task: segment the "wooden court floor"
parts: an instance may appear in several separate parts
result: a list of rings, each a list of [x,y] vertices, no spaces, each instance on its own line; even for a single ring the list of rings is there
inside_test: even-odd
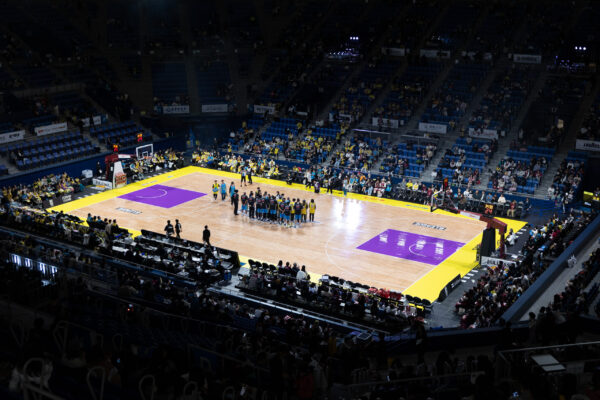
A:
[[[204,225],[209,225],[212,245],[235,250],[242,256],[275,264],[280,260],[305,264],[309,273],[334,275],[349,280],[389,289],[404,291],[437,266],[432,264],[356,248],[370,241],[387,236],[377,236],[388,230],[392,230],[457,242],[468,243],[478,236],[485,227],[485,223],[452,215],[424,212],[422,207],[399,206],[393,201],[378,199],[368,201],[325,194],[315,194],[297,185],[293,188],[258,178],[252,186],[239,187],[239,177],[234,180],[241,194],[257,188],[270,193],[282,192],[291,198],[314,199],[317,205],[314,223],[303,224],[300,228],[287,228],[250,219],[243,215],[234,216],[230,201],[213,200],[211,186],[215,179],[224,179],[228,185],[236,175],[192,167],[188,167],[185,173],[164,175],[123,188],[130,192],[159,184],[171,187],[206,193],[206,195],[169,208],[160,207],[117,197],[122,189],[113,190],[57,207],[85,219],[88,213],[116,219],[120,226],[137,230],[143,229],[162,232],[167,219],[179,219],[184,230],[181,237],[200,242]],[[432,292],[437,294],[446,282],[442,282]]]

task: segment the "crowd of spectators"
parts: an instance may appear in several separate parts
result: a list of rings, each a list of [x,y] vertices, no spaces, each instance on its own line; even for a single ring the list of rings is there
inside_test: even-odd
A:
[[[434,156],[437,150],[437,144],[433,142],[423,145],[421,145],[408,141],[405,145],[389,147],[382,149],[383,159],[380,166],[380,171],[402,176],[413,166],[426,168]]]
[[[544,271],[549,265],[548,257],[557,257],[568,246],[570,241],[587,226],[595,215],[589,214],[576,215],[572,213],[561,218],[555,215],[546,223],[540,226],[530,226],[527,240],[521,251],[522,258],[514,262],[502,263],[496,266],[489,266],[483,276],[479,278],[474,287],[466,291],[455,305],[455,310],[461,318],[461,328],[469,328],[488,327],[497,322],[503,314],[518,298]]]
[[[172,274],[188,279],[194,279],[200,286],[222,277],[225,270],[232,271],[237,254],[233,255],[229,251],[210,246],[210,244],[184,241],[178,239],[168,240],[154,240],[143,234],[134,239],[128,231],[120,227],[115,219],[102,218],[88,214],[85,223],[75,216],[56,212],[47,212],[40,210],[20,207],[15,203],[5,204],[0,216],[0,224],[7,226],[19,226],[21,230],[46,237],[64,241],[101,254]]]
[[[375,108],[373,116],[379,119],[378,125],[385,126],[383,119],[392,120],[397,120],[400,126],[406,124],[420,104],[425,96],[431,84],[441,70],[441,64],[434,62],[430,62],[423,58],[417,60],[409,65],[403,73],[392,81],[389,94],[387,95],[382,104]]]
[[[529,161],[515,160],[510,157],[503,158],[490,176],[490,181],[494,190],[516,192],[521,187],[527,186],[533,180],[539,184],[542,178],[544,171],[548,168],[548,163],[545,157],[532,157]]]
[[[447,149],[436,170],[431,173],[434,180],[440,180],[445,177],[451,178],[452,181],[461,184],[465,184],[470,187],[474,185],[480,184],[480,177],[482,170],[481,164],[486,165],[490,158],[497,149],[498,145],[497,140],[473,142],[472,137],[467,137],[464,145],[455,144],[452,148]],[[470,153],[476,153],[483,156],[483,160],[471,158]],[[452,176],[447,176],[447,174],[443,173],[444,169],[448,169],[452,170]],[[472,164],[474,160],[477,164]],[[483,161],[483,163],[478,162]]]
[[[551,200],[555,200],[557,203],[562,204],[564,200],[568,203],[572,203],[578,191],[580,185],[582,181],[585,170],[585,163],[575,159],[570,160],[564,159],[554,176],[552,185],[548,189],[548,196]]]
[[[592,140],[596,141],[600,140],[600,96],[598,96],[595,101],[588,113],[586,115],[582,124],[578,137],[579,139],[588,140]]]
[[[126,172],[129,178],[132,174],[136,175],[135,179],[142,179],[147,174],[162,170],[169,170],[181,168],[184,166],[184,157],[183,153],[170,148],[167,149],[156,151],[144,158],[132,159]]]
[[[258,138],[251,142],[248,137],[240,139],[245,142],[243,148],[243,152],[247,154],[253,154],[271,157],[275,159],[282,158],[298,161],[311,164],[319,164],[325,161],[329,156],[334,145],[333,141],[329,138],[313,135],[312,129],[307,129],[304,135],[296,135],[288,132],[287,139],[282,137],[273,137],[269,140]],[[227,151],[231,153],[233,148],[228,147]]]
[[[4,204],[0,214],[0,223],[5,226],[19,226],[20,229],[43,236],[74,243],[90,249],[95,249],[105,251],[110,248],[112,241],[116,235],[123,233],[114,220],[102,219],[98,217],[90,218],[90,225],[85,225],[78,217],[58,212],[52,212],[21,206],[17,203]]]
[[[464,184],[471,186],[480,184],[480,168],[463,167],[462,164],[465,160],[463,156],[459,156],[459,160],[452,160],[447,157],[443,157],[440,161],[439,168],[449,168],[453,170],[452,176],[450,177],[452,182],[456,182],[460,184]],[[440,180],[443,176],[438,169],[432,172],[432,177],[435,181]]]
[[[526,138],[530,144],[542,143],[549,147],[556,147],[564,141],[584,97],[589,90],[590,85],[588,81],[579,77],[568,75],[560,77],[551,76],[546,80],[536,100],[531,105],[522,125],[526,134]]]
[[[510,131],[513,121],[516,116],[530,89],[537,74],[530,68],[514,65],[501,72],[491,85],[489,89],[484,96],[478,109],[474,111],[469,123],[469,127],[477,131],[482,131],[487,129],[496,131],[499,135],[502,132],[507,133]]]
[[[288,142],[284,142],[284,146],[283,153],[286,159],[298,160],[312,165],[316,165],[324,162],[330,154],[334,145],[332,140],[321,136],[317,137],[313,136],[309,129],[305,136]]]
[[[360,171],[366,173],[370,171],[376,161],[377,162],[383,150],[383,145],[380,138],[374,140],[352,137],[343,141],[341,148],[334,152],[334,155],[330,161],[330,165],[336,168],[348,168]]]
[[[157,97],[153,97],[153,108],[157,113],[162,113],[162,108],[166,106],[176,106],[189,105],[190,100],[188,95],[176,95],[171,101],[166,101]]]
[[[8,342],[1,345],[9,356],[9,368],[13,372],[6,385],[12,393],[20,392],[27,373],[22,367],[29,357],[43,357],[45,368],[41,375],[42,387],[58,395],[68,393],[83,398],[89,395],[86,377],[92,367],[101,366],[106,370],[105,397],[137,396],[140,378],[148,374],[154,376],[155,395],[181,398],[183,386],[190,381],[199,383],[197,389],[202,398],[220,398],[224,392],[235,391],[243,399],[266,394],[304,399],[321,398],[326,395],[333,383],[349,384],[357,381],[359,375],[378,380],[387,375],[394,379],[435,376],[460,371],[463,364],[446,357],[438,357],[437,363],[421,365],[419,369],[398,359],[388,367],[386,345],[383,334],[367,340],[359,340],[336,327],[298,314],[280,311],[264,306],[207,291],[155,290],[166,285],[145,279],[132,272],[119,272],[119,280],[127,290],[120,290],[119,297],[107,297],[90,289],[83,279],[69,279],[57,276],[53,284],[58,287],[57,306],[46,310],[49,320],[37,319],[21,351],[8,350]],[[24,268],[14,270],[4,265],[1,271],[12,282],[27,281],[40,284],[39,276]],[[55,330],[67,327],[69,336],[66,346],[57,348],[49,338]],[[104,336],[104,341],[85,340],[81,335],[82,329],[88,334]],[[114,328],[131,333],[115,341]],[[168,330],[160,327],[168,318],[173,327]],[[162,297],[169,300],[168,306],[155,300]],[[412,329],[416,329],[422,323],[415,321]],[[185,351],[192,355],[186,362]],[[464,369],[470,372],[474,362]]]
[[[305,308],[344,319],[352,320],[369,325],[383,327],[387,330],[399,330],[411,323],[418,315],[424,317],[424,309],[412,307],[409,302],[402,294],[381,289],[374,288],[358,283],[343,280],[337,277],[326,276],[321,278],[318,283],[311,281],[305,266],[300,266],[294,263],[280,261],[276,266],[266,265],[250,260],[250,273],[242,276],[238,285],[240,289],[279,301],[301,306]]]
[[[589,314],[589,308],[598,294],[599,285],[596,283],[589,287],[600,269],[600,252],[597,248],[590,254],[588,259],[583,262],[580,270],[567,282],[563,291],[554,295],[553,299],[546,305],[541,307],[536,316],[534,312],[529,312],[529,341],[545,344],[549,344],[552,339],[557,339],[561,342],[573,342],[580,329],[578,319],[579,315]],[[575,267],[576,259],[573,255],[568,263],[569,267]]]
[[[558,310],[562,313],[572,313],[576,315],[589,314],[589,307],[598,294],[598,283],[594,284],[587,292],[586,289],[596,276],[600,268],[600,250],[596,249],[589,255],[588,259],[582,262],[581,269],[574,277],[567,282],[564,291],[555,295],[551,303],[548,307],[554,310]],[[577,262],[574,257],[573,261]],[[575,265],[570,266],[575,268]]]
[[[378,55],[369,58],[366,65],[357,78],[351,82],[343,95],[334,103],[333,107],[334,113],[341,115],[351,116],[353,121],[360,121],[366,111],[376,98],[385,86],[389,76],[393,74],[398,66],[398,62],[392,58]]]
[[[149,278],[140,270],[116,269],[119,285],[117,296],[109,297],[94,291],[89,282],[80,278],[68,279],[60,270],[45,284],[39,272],[3,265],[0,270],[7,282],[29,283],[20,287],[38,288],[44,285],[58,286],[49,299],[57,306],[45,311],[52,316],[49,325],[38,319],[22,350],[11,357],[12,376],[8,385],[10,391],[20,392],[27,372],[22,369],[29,357],[43,357],[47,369],[42,376],[42,387],[60,395],[66,391],[84,397],[88,387],[84,385],[87,372],[98,364],[107,370],[106,394],[118,396],[137,392],[139,379],[146,374],[154,375],[157,395],[179,396],[187,380],[200,382],[198,390],[209,398],[220,397],[222,392],[231,388],[257,393],[266,392],[279,395],[283,393],[300,398],[319,398],[327,392],[333,382],[351,383],[355,370],[369,367],[369,376],[378,378],[387,372],[386,347],[383,335],[366,341],[345,334],[340,328],[293,312],[276,310],[263,303],[254,303],[219,294],[211,290],[188,291],[160,277]],[[2,235],[2,261],[7,259],[10,252],[68,268],[78,263],[93,264],[99,271],[106,268],[101,261],[91,260],[83,254],[58,249],[25,236]],[[65,326],[65,322],[76,327],[65,347],[56,347],[47,339],[57,326]],[[121,341],[88,342],[78,335],[82,327],[107,338],[115,332],[131,332]],[[212,352],[226,358],[225,365],[194,359],[187,363],[179,357],[183,351],[198,351],[201,357]],[[166,318],[173,319],[173,329],[161,330],[160,323]],[[303,269],[298,269],[295,276],[302,281],[308,277]],[[411,329],[423,326],[421,320],[413,319]],[[393,369],[395,374],[401,374],[402,368],[397,363]],[[379,307],[377,314],[379,318],[384,310]],[[294,268],[281,265],[282,271]],[[65,387],[65,376],[70,378]]]
[[[488,63],[471,63],[467,62],[454,65],[440,88],[432,97],[425,112],[421,115],[421,122],[430,123],[441,124],[445,125],[448,131],[454,131],[460,119],[465,113],[470,102],[479,85],[487,73],[490,66]]]
[[[30,185],[23,184],[11,186],[6,186],[2,188],[2,203],[5,204],[15,201],[28,206],[42,209],[44,200],[51,200],[62,196],[68,194],[80,192],[85,189],[79,178],[73,178],[64,173],[61,175],[50,175],[40,178]]]
[[[196,164],[203,167],[223,170],[236,173],[240,173],[243,169],[252,171],[252,175],[270,178],[280,178],[279,166],[273,158],[253,157],[245,159],[242,156],[231,153],[221,155],[215,152],[198,149],[192,154],[192,161]]]
[[[208,151],[196,151],[193,160],[196,164],[210,168],[222,169],[239,173],[240,168],[250,168],[254,175],[265,177],[278,177],[289,183],[298,183],[303,184],[308,188],[317,188],[329,191],[338,190],[344,193],[356,193],[371,196],[388,198],[425,204],[429,204],[435,187],[426,185],[418,180],[406,176],[395,185],[389,176],[376,176],[357,170],[344,169],[331,166],[314,165],[308,168],[298,166],[286,167],[278,167],[274,160],[262,158],[241,159],[241,156],[225,155],[220,156]],[[523,218],[532,208],[528,198],[523,202],[507,199],[501,192],[474,190],[471,185],[465,185],[464,190],[454,190],[450,187],[447,196],[452,199],[457,207],[471,211],[512,218],[517,217]],[[388,155],[384,162],[397,160]],[[401,167],[402,159],[398,158],[397,165]],[[495,206],[490,209],[485,207],[490,204]],[[429,151],[434,151],[435,145]]]
[[[360,101],[359,96],[362,95],[367,96],[370,102],[375,98],[373,93],[374,89],[371,85],[366,85],[362,82],[360,83],[354,82],[346,89],[346,93],[339,98],[332,108],[332,112],[337,115],[349,116],[354,121],[360,121],[366,110],[365,105]]]

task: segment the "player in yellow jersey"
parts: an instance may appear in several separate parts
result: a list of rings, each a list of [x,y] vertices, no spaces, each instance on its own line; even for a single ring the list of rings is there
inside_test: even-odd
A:
[[[301,218],[302,222],[307,222],[307,213],[308,205],[305,200],[302,200]]]
[[[295,217],[295,204],[296,200],[297,199],[293,198],[290,203],[291,215],[291,219],[292,225]]]
[[[316,204],[314,201],[314,199],[311,199],[310,203],[308,204],[309,214],[309,220],[310,222],[314,222],[314,216],[316,209]]]
[[[283,194],[279,194],[279,192],[277,192],[276,200],[277,206],[277,222],[281,224],[282,220],[283,220],[283,216],[281,204],[283,200]]]
[[[217,181],[218,180],[215,180],[212,186],[212,191],[214,200],[217,200],[219,188],[220,187]]]

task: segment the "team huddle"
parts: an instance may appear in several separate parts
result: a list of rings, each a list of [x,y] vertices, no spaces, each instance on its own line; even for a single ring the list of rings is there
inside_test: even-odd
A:
[[[221,200],[225,201],[228,191],[232,206],[234,207],[234,215],[237,215],[238,205],[241,202],[241,213],[249,218],[289,227],[298,227],[303,223],[310,222],[314,222],[314,217],[316,210],[316,204],[312,198],[308,203],[305,199],[295,198],[291,199],[278,191],[274,195],[266,192],[262,192],[259,186],[255,192],[251,191],[247,195],[245,191],[240,197],[233,181],[227,191],[227,186],[222,180],[220,185],[215,181],[212,188],[213,196],[214,200],[217,200],[219,190],[221,193]]]

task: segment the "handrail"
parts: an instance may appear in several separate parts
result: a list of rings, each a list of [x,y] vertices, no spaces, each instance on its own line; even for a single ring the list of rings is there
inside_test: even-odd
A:
[[[17,345],[22,350],[28,340],[29,332],[25,327],[23,321],[19,320],[15,320],[10,324],[9,329]]]
[[[84,84],[79,82],[71,83],[52,85],[43,87],[29,88],[14,90],[13,93],[17,98],[23,98],[35,96],[40,95],[45,95],[62,92],[69,91],[80,91],[84,89]]]
[[[143,387],[146,380],[148,380],[151,382],[150,395],[149,400],[154,400],[156,389],[155,379],[153,375],[149,374],[147,374],[140,379],[138,383],[138,388],[139,394],[142,399],[142,400],[146,400],[146,396],[144,393]]]
[[[350,388],[364,386],[368,386],[379,385],[377,386],[386,385],[400,384],[404,383],[421,381],[435,379],[441,379],[457,377],[471,377],[473,373],[469,372],[470,373],[458,373],[439,375],[424,376],[422,377],[406,378],[391,380],[366,382],[347,385]]]
[[[559,349],[572,347],[595,346],[600,346],[600,341],[594,341],[592,342],[585,342],[569,344],[558,345],[542,346],[530,347],[524,348],[503,350],[499,352],[499,354],[514,353],[518,353],[525,352],[542,350]]]
[[[30,383],[25,383],[23,386],[23,391],[25,400],[40,400],[44,399],[51,400],[65,400],[65,399],[54,394],[48,391],[41,388],[37,387]]]
[[[231,326],[226,324],[221,323],[214,321],[203,320],[181,315],[171,313],[159,310],[155,308],[151,308],[153,314],[158,314],[159,316],[176,319],[181,321],[185,321],[198,323],[203,324],[209,324],[215,327],[226,329],[231,328]],[[95,295],[107,297],[115,301],[122,303],[133,304],[138,304],[134,302],[133,303],[131,298],[125,299],[109,294],[96,291],[92,289],[88,289],[88,291],[94,293]],[[242,330],[242,328],[234,328],[238,329]]]
[[[74,323],[64,320],[60,320],[57,324],[52,332],[53,339],[62,356],[66,353],[66,349],[68,341],[68,335],[70,326],[71,327],[77,328],[88,332],[91,340],[98,341],[102,348],[104,341],[103,335],[90,328]]]
[[[185,316],[174,314],[169,313],[152,308],[152,313],[159,314],[165,317],[172,318],[180,321],[184,324],[184,321],[190,322],[194,322],[200,324],[204,326],[211,326],[216,328],[225,329],[235,329],[239,331],[244,331],[244,328],[221,323],[215,321],[203,320],[193,318]],[[110,298],[122,303],[131,303],[130,299],[126,300],[109,294],[102,293],[89,289],[87,290],[99,296],[102,296]],[[284,343],[278,339],[273,339],[279,342]],[[300,347],[294,345],[292,347]]]
[[[182,393],[183,398],[186,399],[196,397],[198,396],[198,383],[195,381],[188,381],[184,386]]]
[[[165,274],[168,279],[180,281],[190,284],[194,284],[196,283],[186,278],[170,272],[153,268],[131,261],[122,259],[115,256],[110,257],[102,253],[97,253],[68,242],[64,242],[42,236],[36,233],[33,233],[10,227],[4,226],[0,226],[0,231],[11,233],[15,233],[32,237],[37,241],[53,246],[65,248],[84,254],[93,258],[108,261],[112,263],[125,264],[129,264],[133,266],[138,267],[140,271],[150,272],[155,271]],[[60,268],[63,266],[57,266]]]
[[[187,349],[188,347],[187,353],[188,351],[188,359],[190,356],[190,349],[198,349],[204,352],[210,353],[211,355],[230,361],[238,363],[242,365],[246,365],[250,366],[256,370],[264,372],[268,372],[270,371],[266,368],[261,367],[247,360],[243,360],[227,355],[222,352],[218,352],[204,347],[199,345],[192,344],[188,344]]]
[[[106,371],[103,367],[99,366],[95,366],[89,370],[86,376],[86,382],[91,395],[93,400],[103,400],[105,384],[106,382]],[[91,380],[92,376],[99,372],[100,379],[100,384],[99,393],[97,393],[92,384]]]
[[[390,132],[384,132],[376,130],[368,129],[358,127],[360,128],[353,128],[352,131],[361,133],[370,134],[377,134],[394,136],[394,138],[407,138],[410,140],[423,141],[427,141],[431,143],[440,142],[442,138],[438,138],[425,136],[425,132],[421,135],[412,135],[408,133]]]
[[[290,305],[277,300],[271,300],[272,302],[268,304],[268,306],[287,312],[301,315],[316,319],[330,324],[334,324],[344,328],[350,328],[362,331],[363,332],[380,332],[389,335],[391,332],[376,328],[364,325],[344,319],[314,311],[302,308],[303,304]],[[246,293],[235,292],[231,290],[223,288],[212,288],[212,287],[207,290],[219,294],[226,294],[250,301],[264,303],[265,299],[261,297]]]
[[[360,383],[351,384],[344,386],[349,395],[353,396],[355,392],[359,392],[367,390],[372,387],[393,386],[405,385],[416,382],[431,381],[437,381],[456,378],[465,378],[470,380],[474,374],[483,374],[483,372],[478,371],[471,373],[458,373],[438,375],[410,378],[397,379],[388,381],[376,381]]]

